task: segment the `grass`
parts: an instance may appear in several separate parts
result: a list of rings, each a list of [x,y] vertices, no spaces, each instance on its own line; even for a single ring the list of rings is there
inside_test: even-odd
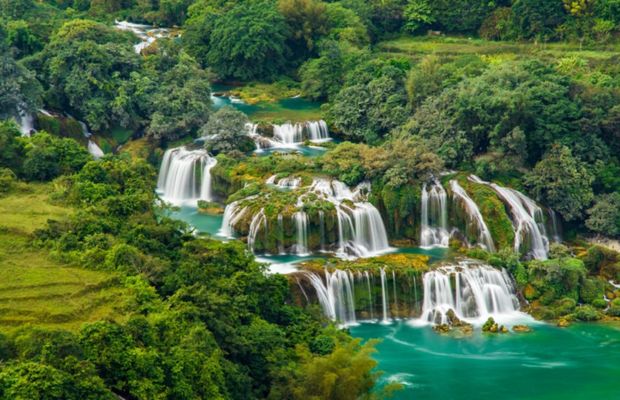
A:
[[[428,54],[434,54],[445,57],[472,54],[510,58],[520,56],[561,57],[578,56],[583,58],[595,60],[608,59],[617,55],[620,50],[620,44],[614,44],[592,47],[581,46],[577,43],[544,43],[498,42],[472,38],[460,37],[401,36],[396,38],[378,43],[376,47],[377,51],[387,57],[404,56],[413,60],[417,60]]]
[[[285,80],[272,83],[251,82],[247,84],[230,90],[230,93],[240,98],[246,103],[252,105],[264,102],[276,102],[279,100],[293,97],[300,94],[300,89],[298,84],[291,80]]]
[[[0,197],[0,227],[8,228],[14,231],[18,231],[24,234],[30,234],[36,229],[45,225],[48,219],[60,219],[67,216],[71,213],[71,209],[60,205],[52,204],[49,200],[49,195],[54,189],[52,184],[29,183],[31,184],[20,184],[18,189],[3,197]]]
[[[47,220],[51,218],[57,219],[65,217],[71,213],[71,209],[49,203],[48,195],[52,190],[52,184],[29,184],[19,192],[0,198],[0,291],[0,331],[6,332],[29,324],[43,327],[77,330],[86,322],[92,322],[103,319],[122,320],[121,312],[131,293],[121,285],[120,278],[114,274],[98,271],[93,271],[62,264],[50,258],[47,251],[33,247],[31,243],[31,233],[36,229],[44,226]]]

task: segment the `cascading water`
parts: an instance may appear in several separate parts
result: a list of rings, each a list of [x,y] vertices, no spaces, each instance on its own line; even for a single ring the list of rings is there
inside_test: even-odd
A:
[[[369,191],[370,187],[367,183],[361,184],[353,192],[343,183],[339,181],[330,181],[322,179],[315,179],[309,191],[334,204],[336,211],[338,230],[338,244],[337,255],[343,257],[352,255],[358,257],[366,257],[382,253],[389,250],[387,235],[380,213],[372,204],[365,201],[364,192]]]
[[[478,207],[463,188],[459,184],[456,180],[450,180],[450,186],[454,200],[463,210],[467,216],[469,225],[474,226],[478,234],[478,244],[489,251],[494,252],[495,248],[491,234],[482,216]]]
[[[386,323],[386,324],[390,322],[388,315],[388,295],[386,277],[386,273],[384,268],[381,268],[380,273],[381,282],[382,302],[382,323]]]
[[[252,253],[254,251],[254,247],[256,242],[256,238],[261,228],[262,227],[266,232],[267,226],[267,220],[265,214],[264,209],[261,209],[253,218],[250,224],[248,236],[247,241],[248,247]]]
[[[526,314],[519,312],[519,303],[511,279],[505,270],[499,270],[487,265],[463,261],[455,265],[443,266],[435,270],[425,273],[423,280],[424,296],[422,314],[416,323],[449,324],[448,311],[452,310],[459,319],[474,324],[483,324],[490,316],[499,322],[507,322],[527,318]]]
[[[421,230],[420,243],[422,247],[448,247],[450,235],[448,230],[447,213],[447,196],[446,192],[439,182],[435,181],[431,185],[429,190],[427,184],[423,184],[421,200]]]
[[[549,248],[549,243],[544,225],[544,218],[542,210],[534,201],[516,190],[500,186],[496,184],[483,181],[479,178],[473,175],[469,177],[474,183],[489,185],[509,207],[511,211],[513,225],[515,232],[514,250],[518,252],[522,251],[536,259],[546,260]]]
[[[274,139],[285,145],[294,145],[303,142],[303,125],[297,124],[286,123],[281,125],[273,125],[273,129]]]
[[[331,140],[329,135],[329,131],[327,125],[322,119],[318,121],[311,121],[306,123],[306,128],[308,132],[308,139],[313,142],[317,143]]]
[[[268,148],[295,148],[300,145],[306,140],[317,143],[321,143],[331,140],[327,124],[322,120],[317,121],[310,121],[303,123],[287,123],[279,125],[272,125],[273,134],[273,138],[269,138],[261,135],[258,131],[258,124],[247,123],[246,127],[248,134],[256,143],[256,151],[260,152]]]
[[[238,201],[236,201],[228,204],[225,208],[221,228],[217,235],[231,239],[234,238],[235,232],[234,228],[237,223],[244,217],[248,210],[247,207],[240,207]]]
[[[276,186],[282,189],[295,189],[301,187],[302,182],[301,178],[297,177],[288,177],[277,179],[277,175],[273,175],[267,179],[266,183],[272,185]]]
[[[292,216],[295,221],[297,232],[297,242],[294,250],[296,255],[304,256],[309,254],[308,249],[307,237],[308,221],[307,214],[302,211],[298,211]]]
[[[324,280],[317,274],[310,272],[305,273],[310,283],[316,292],[318,301],[322,308],[325,315],[332,320],[337,321],[345,325],[351,325],[356,323],[354,292],[354,286],[355,282],[351,275],[346,271],[342,270],[335,270],[331,272],[325,269]]]
[[[188,204],[195,205],[198,200],[212,201],[211,184],[211,175],[210,171],[216,164],[216,159],[209,156],[206,150],[201,149],[195,150],[189,150],[184,147],[170,149],[165,152],[158,178],[158,190],[163,200],[176,205]]]
[[[34,116],[24,110],[24,107],[18,107],[19,115],[19,120],[17,121],[20,128],[21,135],[24,137],[30,137],[32,132],[34,131]]]

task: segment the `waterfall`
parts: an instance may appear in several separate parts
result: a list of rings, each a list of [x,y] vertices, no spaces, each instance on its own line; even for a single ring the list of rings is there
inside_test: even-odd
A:
[[[317,143],[321,143],[331,140],[327,124],[322,120],[317,121],[308,121],[304,123],[294,123],[288,122],[280,125],[276,124],[272,124],[273,134],[273,139],[262,136],[258,132],[258,125],[250,123],[246,124],[247,133],[256,143],[256,151],[259,152],[267,148],[294,148],[300,145],[306,140]]]
[[[284,247],[284,231],[283,218],[282,214],[278,214],[277,220],[279,236],[278,237],[278,251],[280,255],[285,254]]]
[[[246,207],[240,207],[238,202],[236,201],[227,205],[224,212],[221,229],[218,233],[221,236],[228,238],[234,238],[235,231],[234,228],[237,223],[244,217],[248,210]]]
[[[298,211],[293,215],[293,219],[295,220],[297,232],[297,242],[295,246],[295,254],[302,256],[303,255],[308,255],[307,230],[308,221],[307,214],[302,211]]]
[[[305,275],[316,292],[319,303],[325,315],[333,321],[337,321],[345,325],[351,325],[356,323],[354,295],[354,280],[348,272],[343,270],[335,270],[331,273],[326,269],[324,275],[324,281],[318,274],[311,272],[305,272]]]
[[[491,316],[498,321],[504,321],[523,316],[519,311],[519,303],[509,275],[504,269],[499,270],[487,265],[463,261],[455,265],[444,266],[424,274],[423,281],[424,294],[422,314],[419,322],[437,324],[445,324],[449,323],[447,313],[452,309],[458,318],[471,323],[482,324]]]
[[[364,278],[365,276],[368,291],[369,301],[369,312],[370,318],[372,321],[373,317],[373,310],[374,306],[370,280],[370,276],[368,272],[369,271],[364,271]]]
[[[495,248],[491,234],[482,216],[478,207],[463,188],[459,184],[456,180],[450,180],[450,187],[454,197],[454,200],[460,205],[467,215],[470,226],[473,225],[478,233],[478,244],[489,251],[494,252]]]
[[[248,248],[249,248],[251,252],[254,252],[254,247],[256,242],[256,238],[261,227],[262,226],[266,231],[267,227],[267,220],[265,214],[264,209],[261,209],[253,218],[250,224],[249,231],[247,239]]]
[[[165,37],[169,36],[169,30],[164,28],[153,28],[148,25],[137,24],[124,21],[115,21],[115,27],[119,30],[132,32],[140,39],[139,43],[134,45],[134,50],[137,54],[141,54],[142,51],[148,47],[159,38]]]
[[[288,177],[277,179],[277,175],[273,175],[266,180],[266,184],[272,185],[276,186],[281,189],[295,189],[300,188],[303,180],[299,177]]]
[[[511,211],[513,225],[515,232],[514,250],[518,252],[525,250],[525,253],[531,255],[534,259],[546,260],[549,247],[549,243],[544,225],[544,218],[542,210],[534,201],[516,190],[500,186],[494,183],[486,182],[475,176],[469,176],[473,182],[490,186],[509,207]]]
[[[549,207],[548,211],[550,223],[550,235],[553,241],[559,244],[562,240],[561,233],[561,226],[558,219],[556,212],[550,208]]]
[[[335,180],[315,179],[310,188],[310,192],[333,204],[336,211],[338,231],[338,245],[337,254],[342,257],[352,256],[359,257],[366,257],[378,254],[389,250],[387,235],[380,213],[371,203],[367,202],[365,193],[370,190],[369,184],[365,183],[361,184],[353,191],[343,183]]]
[[[395,272],[396,271],[392,270],[392,277],[393,289],[394,299],[393,303],[394,305],[394,309],[397,313],[398,309],[397,290],[396,287],[396,277]]]
[[[19,126],[22,137],[30,137],[32,132],[35,131],[34,126],[34,117],[32,114],[25,111],[25,105],[21,105],[23,106],[18,106],[19,119],[17,122]]]
[[[284,145],[293,145],[298,144],[303,142],[303,126],[299,124],[286,123],[282,125],[273,125],[274,138]]]
[[[384,268],[381,268],[380,273],[381,282],[382,300],[382,308],[383,314],[382,323],[386,324],[390,322],[388,315],[388,306],[387,308],[388,301],[388,297],[387,299],[388,293],[387,289],[386,274]]]
[[[311,121],[306,123],[308,134],[308,138],[310,141],[318,143],[331,140],[329,135],[329,131],[327,125],[322,119],[318,121]]]
[[[447,214],[447,195],[444,189],[438,181],[434,181],[429,191],[426,184],[423,184],[421,200],[421,232],[420,243],[422,247],[448,247],[450,235],[448,231]]]
[[[101,158],[105,155],[103,151],[97,144],[97,143],[90,139],[88,141],[88,150],[95,160],[97,160]]]
[[[195,150],[189,150],[184,147],[180,147],[167,150],[164,155],[158,178],[158,191],[164,200],[175,205],[190,204],[195,206],[198,200],[212,201],[211,184],[211,176],[210,171],[216,164],[216,159],[209,156],[206,150],[201,149]]]
[[[319,210],[318,215],[319,215],[320,235],[320,250],[323,251],[325,250],[325,229],[324,212],[323,210]]]

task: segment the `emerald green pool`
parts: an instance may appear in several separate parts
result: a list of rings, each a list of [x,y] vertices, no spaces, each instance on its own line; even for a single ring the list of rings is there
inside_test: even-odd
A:
[[[405,322],[401,321],[390,325],[367,323],[351,328],[352,335],[365,339],[382,338],[374,357],[379,362],[378,369],[384,372],[380,384],[395,381],[403,384],[403,390],[394,395],[394,399],[448,399],[463,400],[496,399],[506,400],[517,399],[541,400],[562,399],[620,399],[620,326],[596,324],[578,324],[565,329],[545,324],[533,325],[534,332],[530,333],[494,335],[482,334],[478,329],[471,338],[457,339],[438,335],[428,327],[414,327]]]
[[[282,99],[276,102],[260,102],[256,104],[248,104],[240,100],[225,96],[212,96],[213,108],[218,109],[227,105],[231,106],[245,113],[250,119],[255,121],[264,120],[277,120],[298,122],[321,119],[321,103],[308,100],[300,97],[288,98]],[[221,85],[213,85],[213,90],[217,92],[224,92],[231,89],[231,86]]]

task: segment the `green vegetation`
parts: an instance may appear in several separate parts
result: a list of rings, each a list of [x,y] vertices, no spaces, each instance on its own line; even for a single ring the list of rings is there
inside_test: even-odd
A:
[[[309,225],[308,248],[320,249],[319,224],[330,244],[338,240],[338,218],[334,205],[307,190],[314,178],[337,179],[352,187],[366,181],[372,186],[367,200],[378,208],[392,243],[412,245],[419,242],[422,185],[455,178],[479,207],[498,251],[492,254],[466,245],[477,238],[463,226],[463,215],[449,206],[459,229],[450,244],[456,254],[484,260],[511,273],[533,316],[567,322],[617,319],[620,315],[620,256],[613,249],[585,244],[596,234],[612,244],[620,237],[620,2],[616,0],[369,0],[136,0],[0,0],[0,347],[0,398],[93,399],[122,397],[136,399],[382,398],[394,388],[374,388],[379,376],[371,359],[374,343],[361,344],[304,303],[296,282],[267,272],[239,240],[226,243],[194,236],[188,225],[168,218],[154,191],[157,166],[165,149],[205,135],[205,149],[219,161],[211,171],[213,201],[200,201],[201,212],[221,212],[222,205],[235,201],[248,212],[236,221],[237,234],[247,237],[253,217],[262,213],[266,226],[278,226],[278,216],[291,220],[303,209]],[[550,245],[548,259],[532,260],[514,251],[514,215],[490,187],[466,179],[471,174],[519,190],[540,203],[544,215],[537,223],[551,225],[546,208],[555,209],[570,242]],[[316,158],[294,153],[257,156],[245,126],[249,119],[241,111],[249,112],[263,138],[274,138],[272,123],[325,119],[334,141]],[[304,269],[332,271],[341,268],[374,274],[383,269],[407,277],[393,294],[422,293],[421,276],[429,267],[426,257],[394,254],[363,260],[322,260],[306,262]],[[277,255],[280,246],[293,247],[297,232],[292,223],[282,229],[263,230],[252,248]],[[172,29],[148,33],[150,44],[138,53],[135,46],[144,39],[113,25],[117,19]],[[246,103],[213,110],[211,82],[219,82]],[[359,313],[381,302],[379,292],[357,289]],[[301,179],[302,188],[289,190],[264,183],[271,176]],[[389,306],[393,315],[411,316],[410,306],[402,295]],[[85,148],[91,139],[109,155],[95,162]],[[78,121],[83,121],[94,136],[86,138]],[[488,330],[503,331],[489,320]]]

